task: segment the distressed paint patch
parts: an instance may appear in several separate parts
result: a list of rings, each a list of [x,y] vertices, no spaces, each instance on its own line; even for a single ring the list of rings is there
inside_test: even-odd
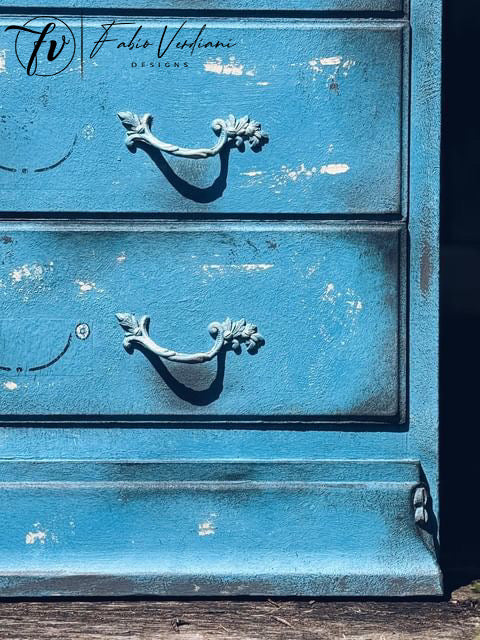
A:
[[[420,264],[420,286],[421,292],[423,296],[427,296],[429,292],[431,280],[433,273],[433,269],[431,253],[431,249],[430,245],[428,241],[424,241],[423,244],[421,257]]]
[[[263,175],[264,172],[259,170],[258,171],[254,170],[253,170],[246,172],[242,172],[241,175],[252,177]]]
[[[75,280],[75,284],[77,284],[79,288],[79,291],[80,295],[81,295],[94,291],[98,293],[103,293],[104,291],[103,289],[97,288],[97,287],[95,282],[84,281],[80,280]]]
[[[0,52],[0,73],[6,73],[6,55],[7,49],[1,49]]]
[[[14,391],[18,389],[18,384],[12,381],[6,381],[8,382],[4,382],[3,385],[4,389],[8,391]]]
[[[213,272],[224,274],[226,270],[230,269],[233,270],[240,270],[248,272],[263,271],[269,270],[274,267],[274,263],[245,263],[243,264],[205,264],[201,265],[202,270],[206,273],[211,277]]]
[[[214,521],[218,514],[213,512],[208,515],[208,516],[203,522],[198,523],[198,535],[203,537],[204,536],[214,535],[216,530],[215,526]]]
[[[28,544],[34,544],[38,542],[43,545],[46,541],[47,536],[47,532],[45,531],[31,531],[33,532],[28,532],[25,537],[25,543]]]
[[[86,140],[90,140],[94,138],[95,134],[95,129],[93,125],[89,124],[88,124],[83,127],[82,131],[82,135]]]
[[[349,70],[356,64],[356,61],[349,59],[344,60],[342,56],[333,56],[329,57],[323,57],[310,59],[308,63],[310,69],[315,73],[324,73],[324,67],[335,67],[334,74],[341,70],[345,76],[347,75]]]
[[[208,520],[202,523],[199,523],[198,528],[198,534],[199,536],[203,536],[214,535],[215,533],[215,528],[214,523],[210,520]]]
[[[42,280],[45,273],[52,270],[53,266],[53,262],[51,262],[47,265],[42,265],[37,263],[29,264],[25,264],[12,270],[9,275],[13,284],[18,283],[25,279],[33,280],[37,281]]]
[[[222,58],[209,59],[208,61],[204,63],[204,71],[223,75],[236,76],[240,76],[244,75],[252,77],[256,75],[256,71],[254,68],[246,70],[244,65],[236,61],[235,56],[230,56],[227,62],[223,62]]]
[[[280,174],[274,175],[273,178],[273,184],[269,187],[274,189],[285,185],[289,181],[296,182],[300,177],[309,179],[314,177],[317,175],[336,175],[346,173],[350,170],[350,166],[345,163],[334,163],[323,165],[319,167],[306,167],[304,163],[301,163],[300,166],[295,169],[282,165]]]
[[[116,258],[117,263],[121,263],[125,262],[126,258],[126,254],[124,252],[120,252],[122,253],[118,256]]]
[[[335,342],[340,347],[346,347],[355,335],[359,316],[364,311],[364,303],[353,289],[349,287],[342,291],[338,291],[334,283],[327,283],[324,287],[323,292],[320,297],[321,301],[330,305],[328,314],[330,315],[330,322],[321,324],[318,328],[318,332],[321,338],[328,344]],[[314,376],[314,367],[310,371]],[[336,327],[335,331],[332,330],[332,325]]]
[[[336,175],[348,172],[350,169],[349,165],[344,163],[338,164],[331,164],[323,165],[320,169],[320,174]]]

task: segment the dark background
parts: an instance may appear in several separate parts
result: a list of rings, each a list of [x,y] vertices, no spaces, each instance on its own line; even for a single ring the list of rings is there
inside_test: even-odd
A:
[[[480,400],[480,109],[479,101],[480,61],[480,0],[445,0],[443,54],[443,110],[441,240],[442,259],[441,266],[440,402],[441,418],[440,438],[441,452],[441,537],[443,565],[453,586],[467,579],[480,578],[480,498],[480,422],[476,405]]]

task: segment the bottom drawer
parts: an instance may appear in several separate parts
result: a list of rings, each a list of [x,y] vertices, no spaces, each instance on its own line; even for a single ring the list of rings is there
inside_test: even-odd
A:
[[[378,224],[188,223],[84,223],[12,223],[2,228],[0,280],[1,313],[0,324],[0,412],[6,419],[25,416],[121,416],[154,419],[158,417],[281,420],[314,419],[401,421],[405,413],[404,275],[403,271],[404,227],[398,224]],[[213,357],[209,357],[220,336],[224,344]],[[143,314],[151,316],[151,328],[139,321]],[[121,346],[125,337],[132,348],[128,354]],[[257,325],[227,322],[227,318]]]

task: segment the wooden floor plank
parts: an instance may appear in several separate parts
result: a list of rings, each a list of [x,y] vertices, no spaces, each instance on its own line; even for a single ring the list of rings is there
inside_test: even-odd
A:
[[[321,601],[245,600],[139,601],[98,601],[0,602],[0,640],[104,640],[215,640],[219,639],[252,640],[391,640],[480,640],[480,607],[478,594],[471,590],[460,590],[448,601],[424,602]]]

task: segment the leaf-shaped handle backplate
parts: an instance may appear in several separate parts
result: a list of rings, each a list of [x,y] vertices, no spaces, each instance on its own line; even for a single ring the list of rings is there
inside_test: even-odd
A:
[[[224,119],[218,118],[213,121],[211,126],[218,138],[216,144],[210,148],[185,148],[161,141],[152,133],[151,128],[153,118],[151,114],[138,115],[127,111],[116,114],[127,131],[125,143],[129,148],[140,142],[144,143],[162,152],[186,158],[197,159],[207,158],[217,155],[226,145],[234,146],[243,152],[247,141],[253,151],[260,151],[263,145],[269,141],[269,135],[262,129],[261,124],[247,116],[238,119],[231,115]]]
[[[141,316],[138,320],[134,314],[126,313],[119,313],[115,315],[119,323],[125,332],[123,343],[125,349],[130,352],[136,345],[140,345],[155,355],[170,361],[192,364],[207,362],[213,359],[223,350],[232,350],[239,354],[242,350],[242,343],[246,346],[247,353],[254,354],[265,342],[264,338],[258,333],[256,326],[243,320],[233,321],[228,317],[224,322],[211,322],[207,329],[215,342],[209,351],[190,354],[183,353],[162,347],[153,341],[149,335],[149,316]]]

